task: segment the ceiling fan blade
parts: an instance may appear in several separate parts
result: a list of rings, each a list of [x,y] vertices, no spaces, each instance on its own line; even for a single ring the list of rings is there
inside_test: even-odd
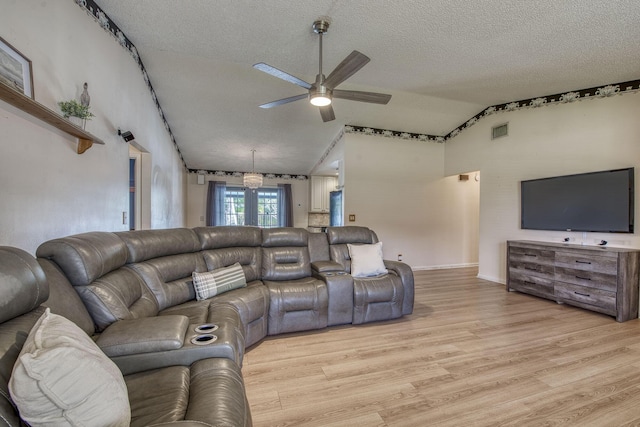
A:
[[[265,63],[257,63],[252,66],[256,69],[264,72],[273,76],[302,87],[306,89],[310,89],[312,85],[294,76],[276,68],[269,65]]]
[[[337,90],[333,90],[333,98],[347,99],[348,100],[364,102],[380,104],[387,104],[391,98],[391,95],[379,93],[358,91],[344,90],[339,90],[335,89]]]
[[[302,95],[298,95],[278,100],[269,103],[263,104],[258,107],[262,108],[270,108],[288,103],[303,99],[308,98],[308,94],[300,94]]]
[[[325,86],[330,89],[334,88],[354,74],[370,61],[370,58],[363,54],[355,50],[345,58],[331,73],[324,82]]]
[[[331,121],[335,119],[335,116],[334,111],[331,105],[327,105],[329,106],[321,107],[319,108],[320,112],[323,122],[326,122]]]

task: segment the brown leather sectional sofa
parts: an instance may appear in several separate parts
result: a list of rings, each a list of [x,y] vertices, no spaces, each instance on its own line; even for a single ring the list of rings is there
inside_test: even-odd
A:
[[[251,418],[240,370],[245,349],[260,342],[266,336],[351,323],[355,324],[396,318],[412,313],[414,292],[413,274],[408,266],[400,262],[384,261],[388,274],[357,278],[351,276],[351,261],[347,244],[372,244],[378,241],[376,233],[364,227],[330,227],[326,233],[312,233],[296,228],[262,229],[251,227],[202,227],[128,232],[90,232],[44,242],[36,252],[37,259],[15,248],[0,247],[0,425],[21,426],[20,414],[11,399],[7,385],[20,351],[31,328],[48,306],[52,313],[64,316],[88,334],[124,375],[131,409],[131,425],[182,425],[249,426]],[[248,285],[198,302],[192,283],[192,272],[213,271],[236,263],[241,265]]]

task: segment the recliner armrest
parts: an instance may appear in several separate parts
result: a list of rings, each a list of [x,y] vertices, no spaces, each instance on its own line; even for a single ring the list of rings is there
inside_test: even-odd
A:
[[[404,288],[403,311],[403,315],[411,314],[413,310],[414,300],[414,277],[413,272],[410,266],[402,262],[388,260],[384,260],[385,268],[398,275],[401,279]]]
[[[339,263],[335,261],[315,261],[311,263],[312,272],[317,273],[331,272],[344,271],[343,266]]]
[[[99,337],[96,342],[108,357],[114,357],[135,354],[159,352],[178,349],[183,346],[186,332],[189,326],[189,320],[186,316],[178,315],[170,315],[118,321],[109,326]]]

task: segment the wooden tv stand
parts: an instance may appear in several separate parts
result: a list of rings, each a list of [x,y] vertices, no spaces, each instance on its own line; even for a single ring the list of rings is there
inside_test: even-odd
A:
[[[530,241],[507,241],[507,290],[526,293],[610,315],[615,317],[618,322],[638,318],[638,308],[640,269],[640,250]]]

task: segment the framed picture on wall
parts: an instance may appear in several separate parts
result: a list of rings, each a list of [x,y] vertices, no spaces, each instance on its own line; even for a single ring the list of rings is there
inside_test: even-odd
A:
[[[8,43],[0,37],[0,82],[15,89],[16,90],[33,99],[34,97],[33,85],[32,68],[31,61],[14,48]]]

